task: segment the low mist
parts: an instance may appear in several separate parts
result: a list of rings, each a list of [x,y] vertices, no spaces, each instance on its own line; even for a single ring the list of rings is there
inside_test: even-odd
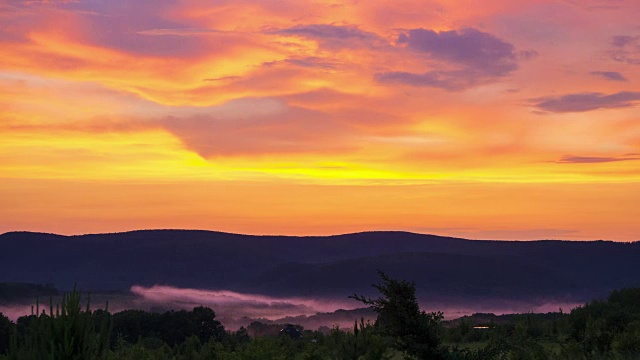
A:
[[[198,306],[205,306],[214,310],[218,320],[231,330],[246,326],[254,320],[279,323],[289,322],[296,323],[315,330],[319,326],[331,326],[348,327],[363,316],[367,320],[375,319],[374,312],[348,311],[364,307],[363,304],[346,297],[309,298],[303,297],[280,297],[243,293],[226,290],[214,290],[183,288],[161,285],[148,287],[135,285],[126,293],[101,293],[91,294],[91,309],[104,309],[108,303],[109,311],[116,312],[131,309],[159,312],[174,310],[190,310]],[[507,300],[495,298],[452,298],[424,299],[420,301],[422,309],[428,312],[441,310],[447,320],[475,313],[493,313],[497,315],[509,313],[539,313],[556,312],[561,309],[566,312],[582,304],[575,301],[537,299],[531,301],[521,300]],[[39,298],[40,304],[36,305],[36,301],[10,304],[0,304],[0,311],[15,322],[18,317],[44,311],[49,312],[49,298]],[[55,295],[52,299],[54,308],[61,300],[61,295]],[[83,302],[88,298],[84,293]]]

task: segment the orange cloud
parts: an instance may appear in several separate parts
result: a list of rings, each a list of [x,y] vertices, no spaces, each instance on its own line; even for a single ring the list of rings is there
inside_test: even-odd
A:
[[[627,202],[616,187],[632,192],[640,181],[634,154],[640,153],[640,128],[637,115],[640,71],[637,48],[639,5],[632,1],[495,1],[478,8],[473,1],[412,0],[363,2],[345,1],[133,1],[0,1],[0,183],[30,198],[35,207],[19,204],[19,197],[8,194],[1,206],[7,229],[40,228],[39,223],[63,231],[157,226],[168,222],[178,227],[211,227],[206,220],[216,216],[227,221],[214,224],[225,229],[297,233],[333,232],[381,227],[413,229],[428,220],[452,229],[462,222],[476,234],[536,234],[537,229],[558,229],[573,237],[606,236],[604,229],[615,227],[618,239],[631,239],[637,227],[628,214],[638,213],[638,206]],[[108,195],[94,198],[95,204],[107,204],[104,212],[77,199],[70,202],[62,221],[50,201],[74,197],[74,182],[83,183],[88,194],[97,189],[85,182],[98,182]],[[546,215],[534,196],[522,198],[532,206],[514,201],[517,190],[550,193],[563,209]],[[584,209],[591,190],[616,193],[609,201],[604,194],[591,200],[606,203],[607,213]],[[222,209],[189,205],[204,192],[210,202],[240,202],[237,208]],[[492,194],[482,199],[500,208],[488,215],[486,203],[467,198],[478,191]],[[131,211],[110,201],[110,195],[149,215],[129,218]],[[120,193],[142,202],[162,199],[154,208],[129,203]],[[185,210],[172,223],[162,205]],[[156,184],[156,193],[137,193],[140,183]],[[208,193],[205,183],[225,187],[230,193]],[[323,203],[336,195],[352,206]],[[435,201],[438,212],[415,203]],[[72,225],[74,215],[88,221],[87,225]],[[283,204],[276,212],[262,203]],[[296,224],[276,219],[296,218]]]

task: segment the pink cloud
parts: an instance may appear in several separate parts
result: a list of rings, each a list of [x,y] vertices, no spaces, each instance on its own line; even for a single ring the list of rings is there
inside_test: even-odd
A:
[[[251,154],[264,154],[344,151],[352,146],[345,145],[344,137],[350,130],[337,121],[331,114],[288,105],[278,99],[242,99],[229,102],[221,106],[211,108],[199,115],[170,117],[166,118],[161,122],[163,127],[180,138],[186,147],[205,157]]]

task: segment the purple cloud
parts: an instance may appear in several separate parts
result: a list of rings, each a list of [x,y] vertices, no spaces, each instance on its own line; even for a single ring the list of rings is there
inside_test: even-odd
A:
[[[471,28],[466,29],[438,32],[422,29],[413,29],[399,36],[397,43],[404,46],[416,52],[425,54],[430,58],[443,64],[442,69],[437,69],[423,73],[414,73],[402,71],[393,71],[380,73],[375,76],[377,80],[384,83],[402,83],[414,86],[428,86],[451,90],[460,90],[481,83],[509,75],[518,68],[518,58],[523,56],[516,51],[514,46],[490,34]],[[535,57],[535,51],[529,50],[524,57],[529,58]],[[445,68],[451,65],[458,67],[455,71]]]
[[[608,71],[593,71],[589,73],[592,75],[599,76],[607,80],[614,81],[627,81],[627,80],[622,74],[618,72]]]
[[[529,60],[537,58],[539,55],[539,53],[537,51],[533,50],[521,50],[523,51],[519,51],[518,55],[521,60]]]
[[[407,72],[391,72],[377,73],[374,78],[379,82],[384,83],[400,83],[420,87],[432,87],[439,88],[451,91],[456,91],[464,89],[475,84],[475,77],[467,76],[471,74],[464,71],[432,71],[420,74]]]
[[[310,25],[298,25],[290,28],[271,31],[268,33],[276,34],[300,36],[317,40],[325,47],[334,48],[340,48],[358,46],[367,46],[382,45],[387,43],[383,39],[374,33],[361,30],[354,26],[344,26],[321,24],[312,24]]]
[[[627,157],[629,156],[621,157],[595,157],[573,156],[567,155],[556,161],[556,163],[602,163],[623,161],[640,160],[640,157]]]
[[[616,47],[622,47],[626,46],[626,45],[634,42],[638,37],[629,36],[625,35],[617,35],[612,38],[612,44]]]
[[[207,40],[201,36],[188,36],[208,33],[206,29],[193,29],[192,25],[171,19],[166,15],[172,12],[176,5],[176,1],[168,0],[102,1],[36,1],[27,3],[26,8],[37,14],[47,14],[44,9],[52,9],[62,14],[74,14],[69,23],[81,26],[87,30],[82,34],[93,44],[99,46],[115,49],[129,53],[149,56],[172,57],[176,58],[198,56],[210,51],[207,46]],[[220,40],[221,46],[229,45]],[[75,27],[70,27],[67,31],[74,31]]]
[[[640,65],[640,36],[617,35],[612,38],[612,44],[614,48],[610,53],[611,58],[616,61],[622,62],[635,65]]]
[[[155,36],[185,37],[200,36],[204,36],[208,35],[224,33],[223,31],[195,28],[186,28],[176,28],[154,29],[138,31],[136,34],[140,35]]]
[[[431,30],[419,29],[410,30],[408,34],[401,34],[398,39],[398,44],[406,44],[408,48],[418,51],[427,53],[435,59],[449,61],[467,66],[497,76],[503,76],[517,69],[517,56],[514,46],[497,38],[490,34],[470,28],[467,29],[437,32]]]
[[[607,95],[600,93],[587,93],[569,94],[557,97],[547,97],[532,99],[533,106],[545,111],[561,113],[566,112],[582,112],[604,108],[606,109],[630,107],[635,105],[636,102],[640,101],[640,92],[628,92],[625,91]]]
[[[283,60],[273,61],[263,63],[264,66],[272,66],[285,63],[288,64],[303,67],[315,68],[326,69],[334,69],[337,67],[337,63],[331,62],[318,57],[304,57],[302,58],[291,58]]]

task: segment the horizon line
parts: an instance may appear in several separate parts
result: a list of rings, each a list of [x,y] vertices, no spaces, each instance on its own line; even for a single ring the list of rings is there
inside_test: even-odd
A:
[[[39,234],[69,237],[93,236],[106,235],[123,234],[141,232],[160,232],[164,231],[169,232],[173,231],[194,232],[201,232],[254,237],[275,237],[298,238],[325,238],[345,236],[372,233],[396,233],[444,238],[459,240],[474,241],[515,242],[544,242],[548,241],[571,242],[599,242],[628,243],[630,244],[640,242],[640,240],[632,240],[626,241],[622,240],[600,239],[567,239],[551,238],[529,239],[497,239],[461,237],[405,230],[366,230],[349,232],[318,235],[296,235],[274,234],[262,234],[235,232],[207,229],[185,228],[140,228],[120,231],[106,232],[62,234],[53,232],[22,230],[11,230],[0,234],[2,236],[14,233],[22,233]]]

